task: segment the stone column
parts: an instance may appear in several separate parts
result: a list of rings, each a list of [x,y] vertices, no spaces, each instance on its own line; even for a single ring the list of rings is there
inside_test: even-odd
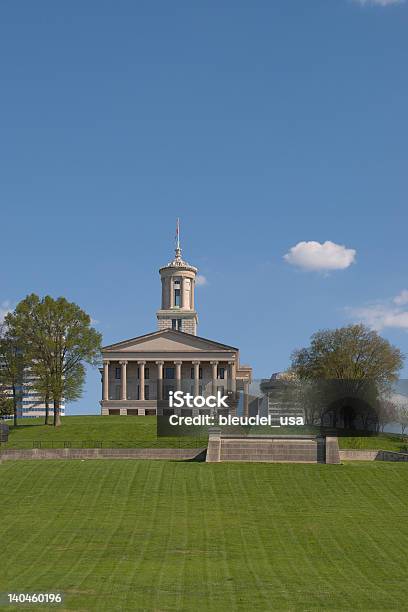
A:
[[[145,367],[146,361],[138,361],[139,369],[139,400],[140,400],[144,401],[145,397],[144,389],[145,385]]]
[[[194,371],[194,394],[196,397],[199,393],[199,373],[200,361],[193,361]]]
[[[127,361],[120,361],[121,369],[121,400],[126,400],[127,398]]]
[[[249,416],[249,383],[246,379],[244,382],[244,401],[243,408],[244,416]]]
[[[177,391],[181,390],[181,369],[182,361],[174,361],[176,372],[176,389]]]
[[[228,390],[235,392],[236,390],[236,378],[235,361],[229,361],[228,364]]]
[[[163,399],[163,368],[164,362],[162,361],[156,361],[157,369],[157,400],[160,400],[159,401]]]
[[[180,280],[180,308],[183,309],[184,307],[184,291],[185,287],[184,282],[184,277],[181,277]]]
[[[217,377],[217,373],[218,361],[211,361],[212,371],[212,393],[215,394],[216,392]]]
[[[165,281],[165,277],[162,277],[161,282],[162,280],[162,293],[161,308],[164,309],[166,308],[165,303],[165,290],[166,286]]]
[[[173,277],[170,277],[169,281],[170,287],[170,308],[173,308],[174,306],[174,288]]]
[[[109,367],[110,361],[104,361],[103,364],[103,370],[104,368],[103,375],[103,400],[109,400]]]

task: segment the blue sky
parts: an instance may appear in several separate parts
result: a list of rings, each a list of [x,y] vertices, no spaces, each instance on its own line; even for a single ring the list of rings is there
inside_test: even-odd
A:
[[[387,1],[315,0],[172,2],[152,1],[8,2],[0,4],[0,182],[2,265],[0,269],[0,315],[28,293],[63,295],[81,305],[95,319],[106,344],[155,330],[160,294],[158,268],[172,257],[175,218],[180,216],[183,254],[208,281],[196,291],[201,335],[241,347],[241,360],[252,365],[257,378],[288,367],[291,350],[305,344],[315,330],[363,319],[408,353],[408,263],[407,213],[408,3]],[[90,371],[84,396],[71,410],[96,413],[100,392],[99,374]]]

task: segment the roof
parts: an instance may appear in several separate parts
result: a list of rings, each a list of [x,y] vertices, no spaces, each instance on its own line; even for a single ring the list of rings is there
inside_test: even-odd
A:
[[[191,342],[195,340],[197,341],[206,343],[214,346],[214,348],[232,351],[238,351],[238,348],[199,336],[195,336],[178,330],[169,329],[165,329],[132,338],[102,347],[101,351],[115,350],[119,350],[134,342],[137,343],[144,340],[148,340],[167,336],[174,339],[187,340]]]

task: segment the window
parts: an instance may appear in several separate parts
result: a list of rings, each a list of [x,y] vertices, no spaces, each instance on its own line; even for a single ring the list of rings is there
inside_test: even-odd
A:
[[[149,394],[149,385],[146,385],[145,388],[145,400],[149,400],[150,399]]]
[[[145,379],[149,379],[150,378],[149,373],[149,367],[145,367]]]
[[[218,372],[218,378],[220,379],[224,379],[225,377],[225,368],[223,367],[219,367]]]
[[[182,328],[182,319],[172,319],[172,329],[175,330],[179,330],[179,332]]]
[[[165,379],[175,379],[175,368],[173,367],[166,367],[165,370]]]
[[[121,369],[120,367],[116,367],[115,370],[115,379],[121,379]]]
[[[177,287],[174,291],[174,303],[175,307],[180,307],[181,303],[181,294],[180,289],[177,289]]]
[[[225,392],[224,386],[218,386],[217,389],[218,392],[223,396]]]
[[[201,381],[202,377],[202,369],[203,368],[199,367],[199,378]],[[194,367],[192,367],[191,370],[191,379],[194,380]]]
[[[169,393],[170,391],[174,391],[174,387],[171,385],[166,385],[164,389],[164,399],[167,400],[169,399]]]

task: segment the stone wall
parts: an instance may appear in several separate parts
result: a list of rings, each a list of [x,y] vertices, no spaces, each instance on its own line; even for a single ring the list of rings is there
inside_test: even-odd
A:
[[[223,435],[219,432],[210,433],[206,461],[210,462],[231,461],[254,462],[331,463],[340,463],[337,438],[333,437],[326,439],[314,436],[289,436],[285,437],[279,436],[233,436]]]
[[[376,460],[378,455],[380,451],[376,450],[363,450],[345,449],[340,451],[340,460],[361,461],[372,461]]]
[[[379,461],[408,462],[408,453],[403,453],[394,451],[382,450],[367,450],[345,449],[340,451],[340,460],[361,461]]]
[[[0,461],[11,460],[60,459],[130,459],[187,460],[197,460],[204,459],[206,448],[182,449],[141,448],[137,449],[97,449],[32,449],[24,450],[8,449],[0,452]]]

